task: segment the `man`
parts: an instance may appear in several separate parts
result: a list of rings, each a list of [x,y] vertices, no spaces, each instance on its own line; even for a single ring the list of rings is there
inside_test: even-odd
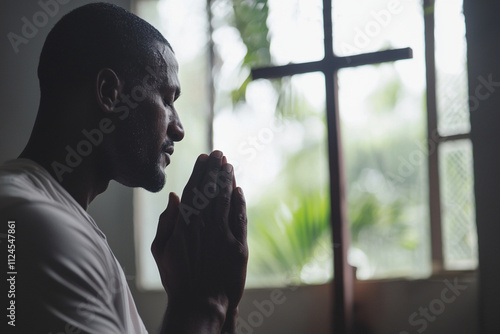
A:
[[[10,331],[22,333],[147,333],[133,302],[122,268],[109,248],[104,235],[86,211],[91,201],[106,189],[111,179],[131,187],[142,187],[150,191],[159,191],[165,184],[165,170],[174,151],[174,143],[183,139],[184,131],[174,104],[180,93],[176,59],[170,45],[156,29],[136,16],[114,5],[98,3],[81,7],[63,17],[49,33],[41,54],[38,70],[41,92],[39,111],[29,142],[19,158],[0,165],[0,232],[14,236],[15,259],[13,263],[15,294],[7,303],[14,301],[14,321],[8,325]],[[161,333],[235,333],[237,310],[245,282],[247,258],[245,201],[241,189],[236,187],[233,169],[221,152],[215,151],[208,155],[200,155],[180,200],[171,192],[167,208],[160,217],[152,251],[169,299]],[[199,200],[199,192],[204,193],[204,202]]]

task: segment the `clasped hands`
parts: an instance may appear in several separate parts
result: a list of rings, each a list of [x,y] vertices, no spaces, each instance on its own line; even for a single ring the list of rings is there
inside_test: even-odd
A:
[[[162,283],[169,297],[168,305],[161,333],[218,333],[229,334],[236,333],[236,321],[238,304],[242,296],[245,283],[248,256],[246,204],[241,188],[236,187],[233,168],[220,151],[214,151],[208,156],[203,154],[198,157],[191,176],[183,192],[181,201],[175,193],[170,194],[168,206],[160,216],[157,233],[151,248],[160,273]]]

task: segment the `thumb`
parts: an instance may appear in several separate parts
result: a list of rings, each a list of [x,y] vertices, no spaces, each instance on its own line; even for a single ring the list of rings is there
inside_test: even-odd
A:
[[[152,247],[155,247],[155,244],[162,247],[172,234],[176,225],[179,205],[180,201],[178,196],[172,191],[169,195],[169,201],[167,207],[161,215],[160,214],[157,230],[156,236]]]

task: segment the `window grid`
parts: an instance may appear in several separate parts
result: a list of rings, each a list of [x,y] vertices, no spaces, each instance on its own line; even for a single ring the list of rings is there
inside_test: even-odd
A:
[[[464,133],[445,135],[441,135],[438,130],[438,114],[436,68],[435,45],[435,0],[424,0],[423,6],[424,14],[425,39],[426,77],[426,90],[427,96],[426,100],[427,108],[427,121],[429,156],[428,166],[429,170],[429,198],[431,242],[432,266],[433,275],[448,271],[445,266],[444,246],[443,237],[443,207],[442,203],[443,195],[441,187],[440,167],[439,163],[440,153],[440,149],[443,143],[454,142],[462,140],[470,140],[470,132]]]

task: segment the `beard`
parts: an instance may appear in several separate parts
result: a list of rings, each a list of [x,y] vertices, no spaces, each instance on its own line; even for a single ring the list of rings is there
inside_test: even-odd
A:
[[[164,152],[169,146],[173,146],[173,142],[165,140],[159,144],[160,131],[151,130],[154,126],[147,126],[148,122],[145,121],[140,114],[132,113],[127,122],[126,126],[118,128],[120,141],[120,145],[115,146],[117,150],[115,152],[115,161],[118,171],[116,181],[128,187],[140,187],[151,192],[158,192],[164,188],[166,181],[165,169],[167,164],[164,160]]]
[[[162,161],[162,155],[151,154],[149,151],[146,158],[143,150],[142,154],[134,155],[132,154],[135,158],[128,157],[118,160],[122,162],[118,164],[119,170],[114,179],[121,184],[128,187],[141,187],[148,191],[155,193],[163,189],[166,182],[166,177]]]
[[[146,190],[154,193],[158,192],[163,189],[166,183],[166,177],[165,173],[161,170],[159,166],[157,165],[155,171],[146,179],[144,184],[142,187]]]
[[[164,171],[162,167],[161,161],[162,157],[161,156],[153,162],[152,161],[145,165],[143,170],[140,174],[142,179],[139,186],[146,190],[154,193],[158,192],[163,189],[166,183],[166,176]]]

